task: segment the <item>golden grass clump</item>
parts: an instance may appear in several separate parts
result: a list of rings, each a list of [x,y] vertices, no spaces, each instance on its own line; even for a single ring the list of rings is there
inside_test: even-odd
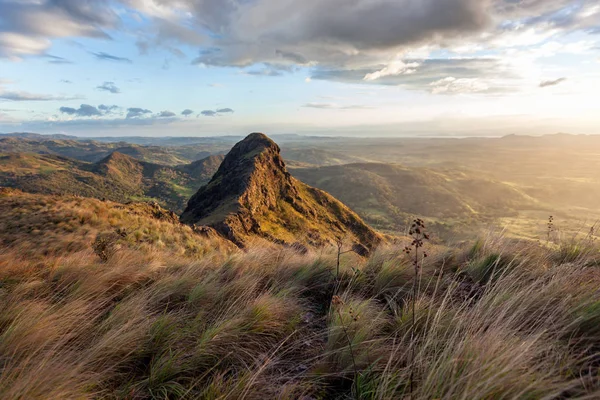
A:
[[[341,256],[340,275],[336,276],[337,252],[333,247],[301,254],[295,250],[253,242],[246,252],[226,249],[210,238],[198,238],[191,229],[145,214],[134,205],[112,224],[107,221],[114,209],[111,204],[74,198],[36,198],[25,195],[18,203],[15,196],[0,199],[36,215],[7,210],[11,218],[3,223],[0,263],[0,399],[327,399],[419,399],[598,398],[600,394],[600,272],[595,262],[600,248],[586,241],[585,250],[566,260],[559,247],[507,239],[491,235],[474,244],[451,246],[423,244],[428,257],[422,261],[418,277],[413,274],[413,258],[403,253],[404,243],[379,248],[367,260],[351,254]],[[121,245],[104,261],[90,247],[98,232],[128,229]],[[73,217],[71,224],[82,237],[68,236],[75,244],[69,248],[64,229],[52,222],[60,216]],[[147,238],[146,229],[159,235],[163,244],[129,239],[137,229]],[[99,219],[79,222],[86,209]],[[187,250],[186,239],[203,249],[200,253]],[[412,285],[419,284],[418,298],[412,307]],[[44,234],[35,237],[28,227],[35,223]]]

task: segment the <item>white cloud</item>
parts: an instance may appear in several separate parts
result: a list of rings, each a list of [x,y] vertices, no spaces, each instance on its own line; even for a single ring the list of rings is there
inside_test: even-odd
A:
[[[462,78],[458,79],[454,77],[446,77],[430,84],[432,94],[449,94],[472,93],[476,93],[488,91],[490,88],[489,84],[477,78]]]
[[[378,71],[371,73],[365,75],[364,80],[369,81],[373,81],[381,78],[382,77],[409,74],[416,72],[416,70],[420,65],[419,63],[415,62],[406,63],[400,60],[395,60],[389,64],[384,68]]]

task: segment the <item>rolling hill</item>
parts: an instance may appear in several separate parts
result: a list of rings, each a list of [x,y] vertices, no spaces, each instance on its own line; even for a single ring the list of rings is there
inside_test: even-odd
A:
[[[212,156],[188,165],[182,165],[174,167],[144,162],[118,152],[114,152],[96,163],[88,163],[60,156],[23,153],[0,154],[0,186],[17,188],[27,192],[49,194],[69,194],[123,202],[139,200],[155,201],[173,211],[181,212],[190,196],[201,186],[208,181],[219,165],[222,156]]]
[[[225,152],[229,149],[228,145],[210,144],[205,144],[176,147],[172,146],[147,146],[123,142],[103,142],[88,140],[59,139],[39,137],[8,137],[0,137],[0,153],[25,153],[58,155],[86,162],[97,162],[114,152],[125,154],[142,161],[158,164],[172,166],[183,164],[202,159],[214,154],[220,154]]]
[[[327,191],[347,204],[370,223],[381,229],[390,230],[403,229],[409,219],[416,216],[435,221],[484,221],[489,219],[516,215],[518,209],[540,207],[539,202],[509,184],[488,179],[478,178],[463,172],[458,172],[408,167],[396,164],[366,163],[314,168],[299,168],[291,170],[294,176],[306,183]]]

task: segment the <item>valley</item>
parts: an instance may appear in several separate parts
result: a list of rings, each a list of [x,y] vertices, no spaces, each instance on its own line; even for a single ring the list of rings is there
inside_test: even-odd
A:
[[[515,237],[538,239],[545,235],[545,222],[549,215],[556,216],[558,234],[568,237],[580,233],[585,234],[600,218],[597,200],[600,196],[600,182],[595,172],[600,168],[600,159],[597,154],[600,143],[595,137],[559,134],[541,137],[511,136],[495,139],[470,138],[460,139],[427,138],[413,139],[303,137],[295,135],[280,135],[281,154],[292,175],[305,183],[333,194],[374,227],[388,234],[402,233],[411,219],[417,217],[427,220],[438,238],[445,240],[463,240],[490,229],[500,229]],[[38,193],[69,193],[120,201],[143,200],[154,201],[178,213],[182,212],[188,200],[217,170],[224,156],[239,138],[121,138],[85,140],[69,137],[65,139],[30,134],[0,137],[0,184]],[[121,154],[120,160],[110,161],[112,153]],[[111,168],[99,168],[108,159]]]

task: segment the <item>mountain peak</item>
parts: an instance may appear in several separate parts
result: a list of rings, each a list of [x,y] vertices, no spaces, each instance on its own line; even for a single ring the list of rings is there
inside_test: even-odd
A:
[[[280,149],[278,145],[263,133],[252,133],[244,139],[236,144],[227,155],[223,163],[237,163],[244,162],[249,165],[253,162],[256,157],[263,155],[276,158],[280,158]],[[232,164],[226,164],[225,169],[231,168]]]
[[[381,236],[368,227],[358,216],[344,205],[326,193],[308,186],[292,177],[287,170],[278,145],[262,133],[253,133],[235,145],[228,154],[208,185],[201,188],[190,200],[186,209],[181,218],[183,222],[194,225],[210,225],[242,248],[250,237],[257,236],[279,243],[290,244],[298,242],[317,247],[344,237],[368,248],[373,247],[381,240]]]
[[[271,147],[275,148],[279,150],[279,146],[271,139],[263,133],[256,132],[250,134],[236,145],[237,146],[249,148],[256,147],[260,147],[267,148]]]

